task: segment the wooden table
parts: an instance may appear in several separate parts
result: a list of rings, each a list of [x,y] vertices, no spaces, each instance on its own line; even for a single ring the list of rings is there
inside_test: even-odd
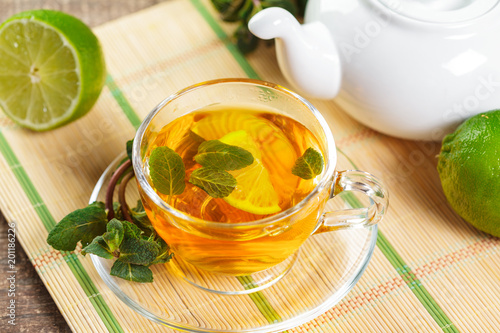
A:
[[[6,279],[7,263],[5,256],[7,252],[7,231],[8,227],[4,217],[0,211],[0,246],[1,256],[0,265],[0,303],[2,307],[0,314],[0,332],[71,332],[64,319],[36,272],[28,258],[18,242],[16,249],[16,265],[17,271],[16,298],[17,303],[16,318],[17,325],[13,327],[7,324],[8,319],[5,305],[8,300],[8,284]],[[166,0],[122,0],[118,1],[100,0],[0,0],[0,23],[12,15],[25,10],[44,8],[60,10],[78,17],[87,24],[92,27],[150,6]]]

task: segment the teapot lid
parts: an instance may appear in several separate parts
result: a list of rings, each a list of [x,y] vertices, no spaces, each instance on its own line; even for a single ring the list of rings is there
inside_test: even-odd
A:
[[[479,17],[485,14],[494,8],[500,1],[500,0],[376,0],[390,10],[409,18],[432,23],[457,23],[471,20]]]

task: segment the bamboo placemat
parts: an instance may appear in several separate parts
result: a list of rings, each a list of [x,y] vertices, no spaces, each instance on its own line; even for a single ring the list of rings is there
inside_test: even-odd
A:
[[[76,253],[62,253],[52,250],[46,243],[47,231],[67,213],[86,205],[92,189],[102,172],[133,135],[141,119],[162,99],[181,88],[200,81],[224,77],[249,77],[263,79],[288,86],[277,68],[273,47],[262,47],[247,57],[242,56],[228,38],[234,28],[221,22],[206,0],[174,0],[110,23],[95,29],[104,47],[109,73],[105,89],[93,110],[84,118],[65,127],[46,133],[34,133],[21,129],[0,113],[0,209],[9,221],[16,223],[19,241],[74,332],[146,332],[173,331],[147,320],[124,306],[101,281],[89,258]],[[443,196],[435,167],[439,144],[405,141],[384,136],[361,125],[350,118],[332,102],[311,100],[329,121],[339,148],[361,169],[369,171],[383,179],[391,193],[391,207],[380,228],[376,249],[368,268],[356,286],[341,302],[321,316],[288,332],[500,332],[500,254],[500,241],[472,228],[453,212]]]

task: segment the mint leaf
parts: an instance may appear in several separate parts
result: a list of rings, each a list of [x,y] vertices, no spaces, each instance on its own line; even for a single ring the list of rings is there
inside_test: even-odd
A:
[[[102,237],[106,243],[108,248],[111,253],[118,249],[124,237],[124,228],[121,221],[115,219],[110,220],[106,226],[107,231]]]
[[[124,220],[125,221],[121,221],[124,229],[124,238],[131,238],[140,239],[141,234],[143,233],[141,229],[139,228],[134,224],[128,221]]]
[[[185,177],[185,169],[181,156],[174,151],[166,146],[154,148],[149,158],[149,169],[151,178],[154,186],[160,193],[168,195],[176,195],[180,194],[184,191],[185,185],[184,179]]]
[[[157,264],[163,264],[169,261],[173,258],[173,253],[170,253],[170,249],[168,245],[163,239],[159,238],[156,241],[160,248],[159,253],[152,263],[151,262],[152,265]]]
[[[93,254],[106,259],[111,259],[114,257],[110,250],[109,250],[105,241],[102,236],[98,236],[94,238],[94,239],[91,243],[84,248],[82,250],[82,254],[85,255],[88,253]]]
[[[110,272],[110,275],[119,277],[126,280],[136,282],[143,282],[141,283],[149,282],[153,282],[153,276],[152,272],[148,267],[144,266],[131,264],[129,263],[125,263],[118,259],[113,265]]]
[[[125,238],[120,246],[120,254],[119,258],[121,262],[126,263],[132,264],[149,266],[155,259],[158,255],[160,250],[160,246],[155,242],[150,241],[142,239],[132,238]]]
[[[138,200],[136,208],[130,209],[130,214],[133,221],[138,227],[147,233],[150,234],[154,232],[154,229],[146,213],[142,204],[141,200]]]
[[[203,167],[197,169],[192,172],[189,182],[194,185],[199,187],[209,194],[212,198],[222,198],[227,196],[232,193],[237,184],[236,179],[230,174],[226,171],[211,167]]]
[[[310,147],[305,151],[303,155],[296,160],[295,164],[292,169],[292,174],[306,180],[311,179],[318,175],[322,172],[324,161],[321,153]]]
[[[92,242],[95,237],[103,234],[106,230],[107,216],[104,203],[100,202],[94,202],[85,208],[77,210],[69,214],[60,221],[50,232],[47,239],[47,243],[57,250],[72,251],[74,250],[78,242],[81,241],[83,247],[85,247]]]
[[[128,141],[127,141],[126,145],[126,149],[127,155],[130,160],[132,160],[132,151],[133,143],[133,139]]]
[[[228,171],[241,169],[252,164],[254,159],[251,153],[243,148],[227,144],[224,143],[218,140],[209,140],[200,144],[198,148],[198,153],[195,157],[196,162],[200,164],[204,167],[212,167]]]

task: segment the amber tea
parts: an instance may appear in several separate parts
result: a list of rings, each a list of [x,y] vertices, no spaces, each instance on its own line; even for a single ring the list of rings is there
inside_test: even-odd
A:
[[[252,223],[283,212],[302,201],[315,187],[322,175],[324,154],[318,140],[306,127],[289,117],[253,107],[226,106],[201,109],[178,118],[165,126],[150,139],[144,157],[144,162],[149,173],[151,185],[164,202],[198,221],[196,226],[188,225],[156,208],[147,196],[143,195],[146,210],[157,232],[170,246],[175,254],[199,268],[210,271],[233,275],[245,275],[266,269],[281,262],[294,253],[314,230],[325,200],[311,202],[308,207],[291,216],[286,216],[264,227],[253,227]],[[170,187],[165,190],[159,184],[171,175],[179,171],[175,166],[184,168],[182,183],[168,183]],[[179,161],[164,165],[156,161],[167,156],[178,156]],[[220,228],[221,223],[232,225],[231,229]],[[212,228],[212,222],[219,223],[219,228]],[[228,179],[233,181],[230,185]]]

